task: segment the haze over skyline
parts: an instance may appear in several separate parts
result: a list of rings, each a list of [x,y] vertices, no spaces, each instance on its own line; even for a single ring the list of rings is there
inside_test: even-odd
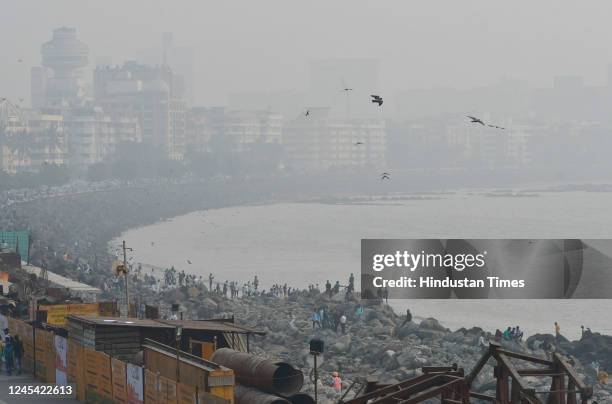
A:
[[[380,92],[391,94],[405,89],[450,86],[460,88],[492,84],[504,77],[523,79],[533,86],[551,86],[553,76],[582,75],[587,85],[600,85],[606,83],[606,67],[612,60],[612,28],[608,21],[612,4],[602,0],[580,3],[564,0],[493,2],[487,0],[410,2],[385,0],[374,2],[344,0],[303,2],[280,0],[218,2],[206,1],[122,1],[86,2],[67,0],[48,2],[26,0],[17,2],[4,1],[0,22],[0,45],[3,50],[3,74],[0,78],[2,96],[29,99],[29,68],[40,64],[40,45],[50,39],[53,28],[68,26],[76,28],[79,39],[90,46],[90,69],[98,57],[110,57],[114,65],[135,58],[141,50],[160,46],[162,32],[172,32],[176,45],[192,47],[195,53],[196,105],[224,105],[231,93],[245,91],[303,90],[309,88],[309,61],[330,58],[372,58],[380,61]]]

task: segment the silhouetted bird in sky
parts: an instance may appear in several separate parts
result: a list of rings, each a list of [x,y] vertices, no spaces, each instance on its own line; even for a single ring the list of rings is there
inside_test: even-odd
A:
[[[381,174],[381,180],[390,180],[390,174],[385,172]]]
[[[373,103],[377,103],[379,107],[382,106],[383,102],[383,100],[381,96],[377,95],[371,95],[372,98],[371,102]]]
[[[310,111],[308,110],[306,110],[305,115],[306,117],[310,116]]]
[[[504,130],[506,128],[498,126],[489,124],[486,126],[493,128]]]
[[[348,88],[344,88],[340,91],[348,92],[349,91],[353,91],[353,88],[350,88],[346,87]]]
[[[485,126],[485,124],[481,119],[471,116],[466,116],[471,119],[470,123],[478,123],[484,126]]]
[[[189,260],[187,260],[187,263],[191,265],[193,263]]]
[[[359,142],[359,141],[355,143],[356,146],[361,145],[363,145],[363,142]]]

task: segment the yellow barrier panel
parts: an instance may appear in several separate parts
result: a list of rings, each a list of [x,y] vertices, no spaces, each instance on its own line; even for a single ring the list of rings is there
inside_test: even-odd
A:
[[[192,386],[181,383],[177,383],[178,397],[178,404],[197,404],[197,390],[195,386]]]
[[[100,394],[102,403],[112,403],[113,397],[113,391],[111,371],[110,356],[102,352],[96,352],[97,360],[98,388],[98,393]]]
[[[115,403],[123,404],[127,403],[127,397],[126,374],[126,363],[118,359],[112,358],[111,361],[112,374],[113,392],[113,398]]]
[[[70,340],[68,342],[68,382],[76,385],[76,395],[78,400],[83,401],[85,400],[85,396],[86,384],[85,380],[84,357],[83,347],[74,341]]]
[[[35,342],[34,346],[35,350],[35,376],[41,380],[45,382],[48,374],[47,367],[47,339],[46,334],[48,334],[45,330],[35,329]]]
[[[159,399],[158,404],[177,404],[177,387],[175,381],[165,377],[159,375]]]
[[[144,378],[145,394],[145,404],[158,404],[160,403],[158,399],[159,391],[159,382],[157,374],[145,368],[144,374],[145,374]]]

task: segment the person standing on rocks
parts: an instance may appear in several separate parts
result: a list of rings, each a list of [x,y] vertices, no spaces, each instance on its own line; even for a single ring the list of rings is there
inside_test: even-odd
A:
[[[554,322],[555,330],[555,335],[558,339],[559,338],[561,334],[560,333],[560,324],[559,326],[558,322]]]
[[[209,276],[209,291],[211,291],[212,293],[213,287],[212,288],[214,277],[212,273],[210,273]]]
[[[343,314],[342,314],[339,321],[340,321],[340,323],[342,334],[344,334],[346,333],[346,329],[347,317]]]
[[[342,381],[338,373],[339,372],[334,371],[332,374],[331,388],[332,387],[336,396],[340,396],[342,391]]]
[[[361,323],[363,320],[364,313],[364,309],[362,305],[360,304],[359,304],[356,309],[356,310],[355,314],[358,322]]]
[[[333,293],[334,295],[338,293],[340,289],[340,285],[339,281],[336,281],[336,282],[333,288]]]
[[[347,292],[349,293],[353,293],[354,291],[354,284],[355,278],[353,273],[351,273],[349,279],[348,289]]]
[[[318,324],[319,329],[320,327],[321,329],[321,320],[319,312],[315,309],[312,315],[312,326],[313,330],[315,329]]]
[[[331,299],[332,294],[332,290],[330,281],[328,279],[326,282],[325,288],[326,292]]]
[[[256,276],[255,274],[253,282],[254,290],[256,291],[258,290],[259,282],[257,274]]]
[[[412,315],[410,309],[407,309],[406,313],[406,317],[400,328],[402,328],[408,323],[412,321]]]

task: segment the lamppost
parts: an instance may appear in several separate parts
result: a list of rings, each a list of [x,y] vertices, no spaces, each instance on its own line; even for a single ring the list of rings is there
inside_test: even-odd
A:
[[[317,361],[317,357],[324,352],[324,341],[320,339],[315,338],[310,340],[310,354],[313,355],[314,363],[314,383],[315,403],[318,403],[318,376]]]
[[[182,327],[183,326],[179,325],[175,327],[175,333],[176,355],[176,377],[177,383],[180,382],[180,345],[182,334]]]
[[[129,279],[127,259],[127,250],[132,251],[134,249],[126,247],[125,239],[122,243],[123,257],[123,261],[122,270],[125,277],[125,289],[127,309],[127,317],[130,317],[130,312],[129,289]]]

